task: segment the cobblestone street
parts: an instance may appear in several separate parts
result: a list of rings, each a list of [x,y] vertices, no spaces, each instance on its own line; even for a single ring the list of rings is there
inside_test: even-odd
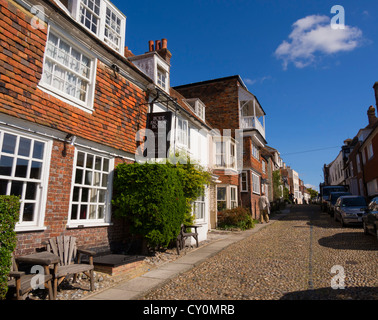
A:
[[[327,214],[320,212],[320,207],[313,205],[307,206],[299,205],[293,207],[287,216],[246,239],[232,245],[200,265],[172,280],[162,287],[148,294],[144,299],[169,300],[213,300],[240,300],[319,299],[378,299],[378,243],[375,237],[364,235],[361,227],[349,227],[343,228]],[[333,277],[343,275],[331,269],[335,266],[342,266],[345,276],[345,289],[333,290],[331,286]]]

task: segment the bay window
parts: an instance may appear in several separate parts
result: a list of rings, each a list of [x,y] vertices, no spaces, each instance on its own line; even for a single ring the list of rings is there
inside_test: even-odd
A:
[[[201,196],[194,202],[193,207],[194,215],[197,221],[198,220],[204,220],[205,218],[205,204],[206,204],[205,200],[205,196]]]
[[[46,140],[41,139],[22,134],[14,131],[3,130],[0,126],[0,195],[12,195],[20,197],[20,212],[19,221],[16,226],[16,231],[29,228],[31,229],[43,227],[44,208],[46,199],[47,184],[50,156],[50,142]]]
[[[238,207],[238,188],[235,186],[229,185],[227,186],[217,186],[217,211],[219,212],[228,209],[232,209]]]

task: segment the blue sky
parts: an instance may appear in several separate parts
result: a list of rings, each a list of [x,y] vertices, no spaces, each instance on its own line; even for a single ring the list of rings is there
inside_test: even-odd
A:
[[[266,122],[267,138],[269,145],[279,150],[285,162],[298,172],[306,184],[317,186],[323,181],[322,166],[333,161],[345,139],[354,137],[359,129],[367,125],[367,108],[375,103],[372,86],[378,79],[378,0],[349,1],[267,0],[243,1],[207,0],[181,1],[155,1],[149,0],[127,1],[113,0],[114,4],[127,16],[126,44],[135,55],[148,51],[148,40],[168,39],[168,48],[172,53],[171,82],[173,86],[239,74],[244,80],[250,91],[257,96],[267,114]],[[335,14],[330,13],[333,5],[342,5],[345,10],[345,28],[337,30],[330,29],[330,23]],[[306,152],[320,149],[326,150]]]

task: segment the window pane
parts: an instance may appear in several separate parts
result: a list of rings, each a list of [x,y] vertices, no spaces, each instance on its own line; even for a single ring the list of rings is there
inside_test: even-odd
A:
[[[37,192],[37,188],[38,184],[34,183],[27,183],[26,193],[25,198],[27,200],[36,200]]]
[[[42,164],[41,162],[37,162],[33,161],[32,164],[31,172],[30,173],[30,177],[31,179],[35,179],[39,180],[41,179],[42,171]]]
[[[5,153],[13,154],[15,153],[15,149],[17,138],[16,136],[9,134],[5,133],[4,135],[4,139],[3,143],[2,152]]]
[[[13,158],[11,157],[1,156],[0,163],[0,175],[7,176],[11,176],[12,172]]]
[[[93,155],[87,154],[87,157],[86,168],[88,168],[92,169],[93,167],[94,157]]]
[[[105,203],[106,193],[106,191],[104,190],[99,190],[99,203]]]
[[[105,172],[109,172],[109,159],[104,159],[104,164],[103,171]]]
[[[97,203],[97,190],[95,189],[91,189],[91,193],[90,200],[91,203]]]
[[[79,200],[80,189],[81,188],[75,187],[73,192],[73,196],[72,200],[75,202],[78,202]]]
[[[78,153],[77,162],[77,166],[82,167],[84,167],[85,154],[81,152]]]
[[[71,218],[72,220],[76,220],[78,215],[78,205],[72,205]]]
[[[27,160],[22,159],[18,159],[17,162],[16,168],[15,177],[24,178],[28,177],[27,176],[27,172],[28,166],[29,161]]]
[[[20,138],[19,148],[18,153],[19,156],[23,156],[28,157],[30,156],[31,142],[31,140],[29,139],[24,138]]]
[[[12,184],[11,191],[10,195],[19,196],[21,198],[22,198],[23,184],[25,183],[17,181],[13,181]]]
[[[101,174],[99,172],[95,172],[94,174],[94,178],[93,185],[97,187],[101,186],[100,185]]]
[[[217,200],[226,200],[226,188],[222,188],[224,187],[220,188],[217,188]]]
[[[44,150],[44,146],[45,144],[41,142],[35,141],[34,145],[33,158],[36,159],[42,160],[43,158]]]
[[[103,174],[102,185],[102,187],[107,187],[108,183],[108,174]]]
[[[96,219],[97,207],[96,205],[92,205],[90,206],[89,219]]]
[[[25,203],[24,208],[23,217],[23,221],[26,222],[33,222],[34,220],[34,218],[35,204],[27,203]]]
[[[8,181],[6,180],[0,180],[0,195],[7,195],[7,189]]]
[[[91,186],[92,184],[92,173],[93,175],[92,171],[86,171],[85,176],[85,185]]]
[[[81,201],[84,202],[88,202],[89,190],[90,189],[84,188],[82,190],[82,194]]]
[[[101,170],[102,162],[101,160],[103,159],[100,157],[96,157],[95,164],[95,169],[97,170]]]
[[[77,169],[76,172],[75,183],[78,184],[82,184],[83,182],[83,170],[79,169]]]
[[[98,219],[104,219],[104,211],[105,213],[104,209],[104,206],[98,206]]]
[[[80,208],[80,219],[84,220],[85,219],[87,218],[87,212],[88,206],[86,205],[82,205]]]

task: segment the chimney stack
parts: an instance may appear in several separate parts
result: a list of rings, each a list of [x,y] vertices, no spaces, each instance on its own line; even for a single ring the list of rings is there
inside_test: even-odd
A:
[[[376,111],[374,107],[372,105],[368,110],[367,114],[368,116],[369,122],[369,126],[371,126],[375,124],[375,123],[378,119],[376,116]]]
[[[375,89],[375,95],[377,109],[378,107],[378,82],[376,82],[373,87],[374,91]]]
[[[169,51],[167,47],[167,39],[163,38],[165,39],[155,41],[151,40],[149,42],[149,52],[157,52],[169,65],[172,55]]]

